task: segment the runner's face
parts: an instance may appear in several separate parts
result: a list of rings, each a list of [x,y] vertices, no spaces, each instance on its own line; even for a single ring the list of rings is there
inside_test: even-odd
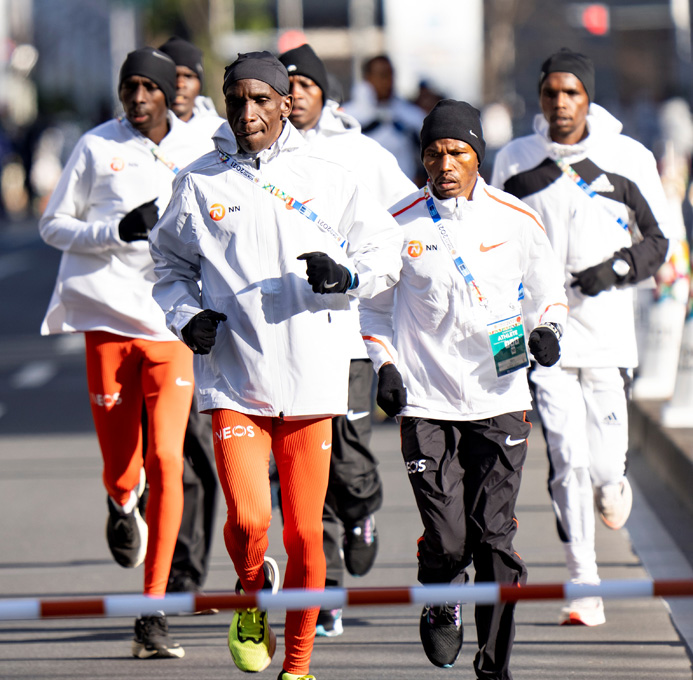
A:
[[[292,95],[282,96],[269,85],[257,79],[242,79],[230,85],[225,96],[227,118],[241,150],[247,153],[256,153],[268,148],[278,139],[283,127],[283,119],[290,117],[292,106]]]
[[[478,167],[478,159],[476,153],[469,144],[460,140],[452,139],[440,139],[431,143],[425,150],[423,156],[423,163],[431,183],[434,195],[440,199],[456,198],[460,197],[469,198],[476,182]]]
[[[319,86],[311,79],[305,76],[300,75],[290,76],[291,92],[293,99],[293,107],[290,118],[293,125],[302,130],[310,130],[316,126],[322,113],[323,103],[323,93]]]
[[[150,138],[154,131],[167,127],[167,114],[168,110],[164,93],[154,81],[142,76],[133,75],[125,79],[120,86],[119,95],[127,120],[141,133]]]
[[[195,99],[200,93],[201,89],[201,83],[196,73],[188,67],[184,66],[177,66],[176,95],[173,104],[171,108],[178,118],[187,122],[192,116]]]
[[[580,79],[571,73],[563,72],[555,72],[549,74],[542,84],[540,91],[540,105],[544,116],[549,124],[549,134],[552,140],[562,144],[574,144],[587,136],[586,119],[589,107],[589,98]]]

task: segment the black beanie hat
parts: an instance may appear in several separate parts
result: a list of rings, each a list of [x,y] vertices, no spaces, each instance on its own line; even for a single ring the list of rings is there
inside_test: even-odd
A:
[[[329,82],[326,69],[321,59],[319,58],[310,45],[306,44],[287,51],[280,55],[279,59],[286,68],[289,76],[295,75],[299,75],[307,77],[314,81],[316,85],[320,88],[323,94],[323,102],[328,98]]]
[[[171,57],[177,66],[185,66],[194,71],[202,85],[204,72],[203,69],[203,51],[196,46],[180,37],[175,36],[168,39],[164,44],[159,47],[159,50]]]
[[[437,103],[424,120],[420,135],[421,143],[421,153],[422,159],[425,150],[430,144],[439,139],[457,139],[469,144],[475,152],[480,166],[483,162],[486,144],[483,135],[480,113],[476,108],[467,103],[450,99],[443,99]]]
[[[285,67],[277,58],[267,51],[259,51],[261,52],[239,53],[236,61],[226,67],[224,78],[223,89],[224,95],[232,83],[244,79],[255,79],[266,83],[282,96],[290,94],[290,87],[288,75]]]
[[[154,82],[161,89],[165,96],[167,104],[170,108],[176,94],[176,65],[170,57],[157,49],[150,47],[143,47],[129,53],[121,67],[119,79],[119,89],[125,79],[135,75],[148,78]]]
[[[574,52],[567,48],[562,48],[559,52],[555,53],[547,58],[542,65],[539,81],[539,92],[544,81],[549,74],[555,72],[564,72],[573,74],[581,81],[590,101],[593,101],[595,89],[595,70],[592,60],[588,57],[582,54]]]

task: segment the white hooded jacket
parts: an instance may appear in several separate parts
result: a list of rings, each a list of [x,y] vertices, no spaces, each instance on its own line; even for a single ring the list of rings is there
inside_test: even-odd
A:
[[[166,327],[164,316],[151,295],[154,273],[147,241],[123,242],[119,235],[119,224],[122,218],[134,208],[155,198],[160,215],[168,203],[175,174],[166,162],[181,169],[200,155],[200,150],[195,137],[188,134],[185,124],[169,111],[170,130],[158,146],[158,152],[165,161],[158,160],[152,152],[154,144],[134,129],[125,118],[107,121],[82,136],[72,153],[39,223],[40,235],[47,244],[63,251],[55,287],[41,329],[43,335],[80,331],[101,330],[129,337],[172,342],[176,339]]]
[[[636,367],[637,359],[633,305],[633,284],[652,276],[663,262],[667,248],[666,236],[672,231],[667,202],[652,154],[638,142],[621,134],[621,123],[600,106],[591,103],[587,117],[588,137],[573,145],[562,145],[552,141],[548,134],[548,124],[543,115],[535,117],[535,134],[515,139],[498,152],[494,164],[492,184],[518,197],[541,215],[554,250],[564,269],[564,279],[570,311],[562,342],[561,367]],[[573,274],[609,259],[616,254],[631,266],[623,285],[613,287],[594,296],[586,296],[573,286]],[[556,159],[566,159],[597,195],[592,198],[556,165]],[[617,218],[624,220],[637,235],[636,240],[618,224]]]
[[[371,300],[360,301],[361,330],[376,371],[387,361],[396,364],[407,390],[407,404],[400,415],[449,420],[476,420],[532,408],[525,368],[497,377],[486,324],[503,317],[513,305],[517,310],[520,285],[532,296],[540,323],[552,322],[564,325],[567,312],[562,272],[536,213],[513,197],[489,186],[478,176],[471,200],[453,198],[442,201],[430,196],[442,220],[436,225],[429,213],[423,188],[397,205],[393,213],[401,228],[401,257],[403,264],[398,284]],[[486,302],[481,303],[476,293],[459,272],[439,233],[442,225],[450,238],[456,255],[461,256]],[[525,326],[525,341],[533,328]]]
[[[277,142],[255,156],[240,153],[228,123],[221,126],[213,138],[218,150],[202,157],[176,179],[172,201],[150,236],[157,280],[153,295],[164,311],[169,328],[178,335],[195,314],[206,308],[225,313],[229,319],[218,326],[216,342],[210,354],[194,358],[195,377],[200,411],[224,407],[244,413],[286,418],[328,416],[346,413],[349,357],[343,325],[332,321],[349,310],[349,296],[371,297],[397,282],[400,265],[400,239],[395,221],[342,167],[310,155],[299,132],[287,121]],[[320,250],[358,274],[359,286],[347,294],[315,294],[306,280],[306,265],[298,255]],[[324,222],[348,240],[344,249],[318,223]],[[298,201],[318,216],[314,222],[295,208]]]

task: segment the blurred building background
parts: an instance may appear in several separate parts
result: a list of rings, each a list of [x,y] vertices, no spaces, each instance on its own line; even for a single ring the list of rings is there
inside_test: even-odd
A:
[[[515,135],[528,133],[537,107],[537,77],[542,60],[564,45],[592,56],[598,69],[596,99],[624,122],[624,131],[652,148],[658,157],[665,157],[667,126],[661,124],[659,109],[665,101],[677,100],[689,113],[692,95],[690,0],[612,0],[602,3],[584,3],[561,0],[427,0],[277,0],[0,0],[0,160],[7,175],[2,182],[3,205],[12,212],[40,207],[60,165],[79,132],[118,113],[117,75],[126,53],[138,46],[160,44],[175,33],[196,43],[205,51],[206,91],[223,113],[220,85],[224,66],[234,60],[238,52],[265,49],[277,53],[307,41],[315,48],[339,83],[345,101],[361,80],[361,66],[368,57],[386,53],[393,64],[396,94],[427,109],[441,96],[464,99],[483,109],[490,151],[487,167],[492,164],[493,150]],[[21,184],[27,195],[25,202],[16,191],[7,192],[6,184],[16,189]],[[41,150],[40,174],[32,168],[37,149]]]

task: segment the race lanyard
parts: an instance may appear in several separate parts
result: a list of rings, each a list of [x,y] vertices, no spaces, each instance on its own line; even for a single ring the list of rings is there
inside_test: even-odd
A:
[[[461,257],[458,255],[446,230],[426,184],[424,187],[424,194],[428,210],[433,222],[437,225],[439,234],[452,259],[458,271],[460,272],[468,286],[474,291],[481,305],[487,306],[487,302],[480,290],[474,278]]]
[[[582,178],[568,162],[563,159],[555,159],[555,162],[564,174],[570,179],[591,198],[598,196],[598,193],[590,188],[589,184]],[[629,224],[621,217],[617,215],[604,204],[603,206],[624,230],[629,231]]]
[[[167,167],[176,175],[180,172],[180,168],[166,158],[161,151],[159,146],[136,130],[128,120],[124,116],[117,119],[122,124],[127,124],[130,129],[134,132],[139,141],[145,145],[153,155],[155,159],[163,163]]]
[[[524,367],[529,364],[524,336],[524,329],[519,301],[525,296],[522,284],[520,284],[520,296],[517,302],[508,306],[501,312],[495,315],[496,320],[486,323],[496,373],[500,377]],[[457,269],[462,275],[467,283],[475,292],[480,303],[487,311],[490,318],[494,318],[494,313],[490,310],[488,301],[482,294],[471,273],[460,256],[458,255],[447,232],[427,186],[424,186],[424,194],[428,211],[433,221],[437,226],[441,239],[449,252]]]
[[[340,248],[345,249],[347,245],[347,241],[342,234],[328,224],[307,206],[283,191],[275,185],[265,181],[252,173],[232,158],[233,157],[217,148],[221,161],[240,175],[260,188],[268,192],[272,195],[283,201],[288,209],[294,209],[309,220],[314,223],[323,231],[333,238]]]

